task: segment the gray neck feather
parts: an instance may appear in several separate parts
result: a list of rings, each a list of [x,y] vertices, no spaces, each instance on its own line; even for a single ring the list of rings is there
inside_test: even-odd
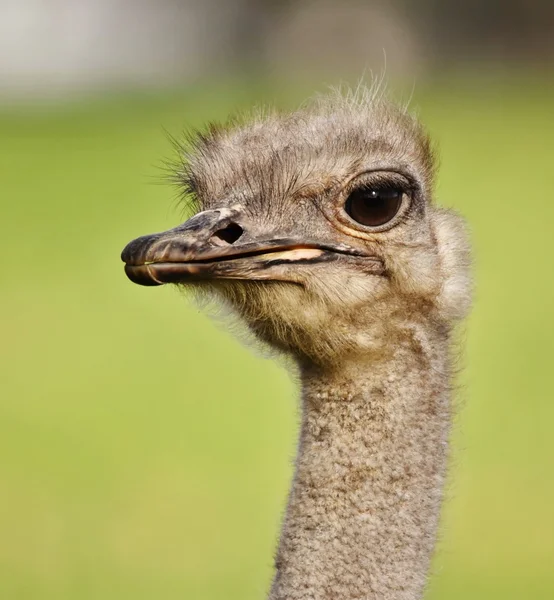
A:
[[[339,368],[323,369],[312,366],[302,369],[302,425],[295,474],[276,560],[276,573],[269,596],[270,600],[415,600],[422,598],[436,536],[447,460],[450,423],[448,348],[448,334],[438,329],[432,332],[413,329],[392,340],[375,355],[348,359]]]

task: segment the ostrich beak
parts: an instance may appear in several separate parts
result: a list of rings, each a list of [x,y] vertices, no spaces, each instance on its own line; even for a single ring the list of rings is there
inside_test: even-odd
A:
[[[300,240],[285,236],[268,239],[256,239],[244,225],[239,225],[240,215],[234,209],[219,209],[199,213],[183,224],[165,232],[140,237],[130,242],[122,251],[122,259],[125,263],[125,272],[132,282],[146,286],[154,286],[169,283],[183,283],[207,279],[229,279],[287,281],[297,283],[288,265],[295,263],[318,262],[336,259],[341,256],[360,257],[365,255],[343,244],[331,244]],[[365,256],[366,267],[375,272],[383,272],[383,262],[375,258]]]

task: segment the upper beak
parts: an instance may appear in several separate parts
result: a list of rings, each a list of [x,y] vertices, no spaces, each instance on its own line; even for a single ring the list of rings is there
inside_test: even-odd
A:
[[[128,244],[122,252],[126,275],[135,283],[148,286],[205,279],[245,279],[294,281],[294,276],[283,265],[308,261],[313,262],[332,259],[340,255],[360,256],[359,251],[342,244],[332,245],[309,241],[302,241],[288,237],[258,240],[252,235],[238,211],[226,208],[201,212],[183,224],[166,232],[139,237]],[[372,263],[376,270],[382,269],[382,262],[372,258],[369,267]]]

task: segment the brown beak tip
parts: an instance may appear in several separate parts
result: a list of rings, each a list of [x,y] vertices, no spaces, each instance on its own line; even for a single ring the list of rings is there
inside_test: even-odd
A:
[[[132,282],[139,285],[152,287],[153,286],[158,286],[162,285],[162,283],[153,278],[147,265],[141,265],[137,266],[126,264],[124,268],[127,276]]]

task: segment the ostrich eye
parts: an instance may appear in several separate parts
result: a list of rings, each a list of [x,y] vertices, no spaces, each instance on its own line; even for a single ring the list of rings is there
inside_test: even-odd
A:
[[[351,218],[360,224],[365,226],[372,227],[380,226],[385,224],[392,220],[399,210],[402,202],[403,190],[395,187],[360,187],[351,192],[345,203],[345,211]]]

